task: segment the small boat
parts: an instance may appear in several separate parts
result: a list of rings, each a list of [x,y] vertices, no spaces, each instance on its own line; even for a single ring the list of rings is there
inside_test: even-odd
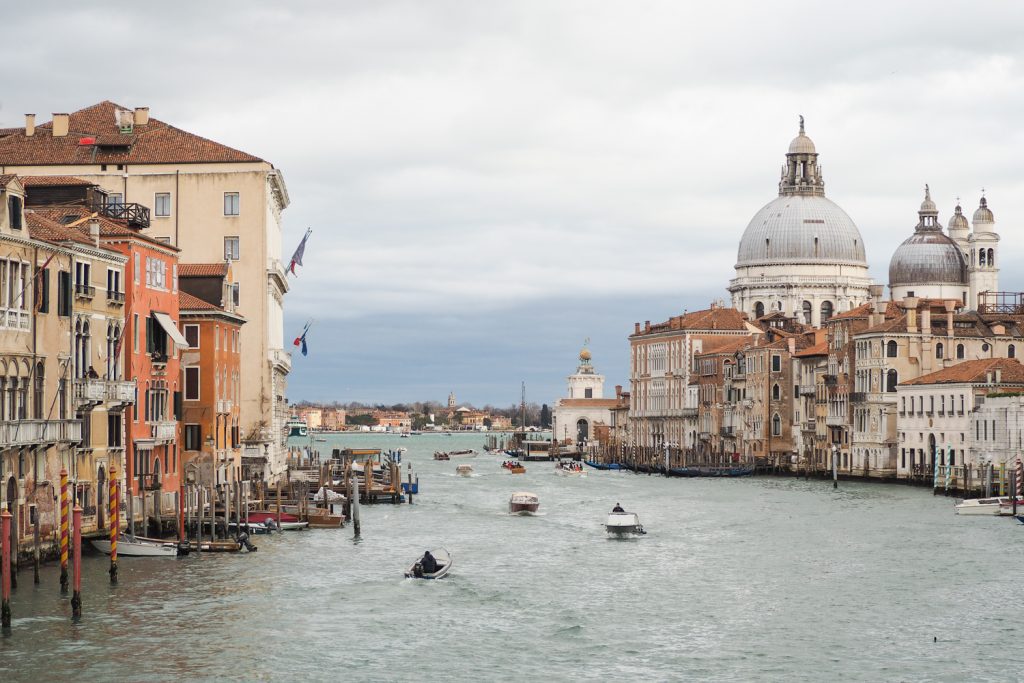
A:
[[[327,440],[326,438],[322,437],[316,437],[312,440],[315,442],[326,442]]]
[[[586,465],[599,470],[622,470],[626,468],[618,463],[601,463],[594,461],[584,461]]]
[[[453,564],[453,559],[451,554],[445,548],[437,548],[429,551],[434,557],[438,565],[436,571],[429,573],[425,573],[420,563],[420,559],[413,563],[405,573],[405,578],[436,579],[441,579],[448,575]]]
[[[526,472],[526,468],[522,464],[517,461],[506,461],[502,463],[502,467],[509,471],[510,473],[515,474],[522,474]]]
[[[465,449],[463,450],[448,451],[448,455],[451,457],[465,456],[470,457],[475,457],[478,453],[473,449]]]
[[[317,502],[325,502],[325,496],[327,503],[340,503],[345,501],[345,496],[325,487],[321,487],[311,498],[312,501]]]
[[[473,469],[472,465],[466,464],[461,464],[456,467],[456,474],[465,477],[470,477],[473,473]]]
[[[556,463],[556,473],[562,475],[585,476],[585,472],[581,464],[571,461],[560,462]]]
[[[638,515],[634,513],[622,511],[623,512],[612,512],[608,515],[605,526],[608,533],[617,537],[624,537],[630,535],[642,535],[646,533],[640,523]]]
[[[400,438],[409,438],[409,433],[402,433],[398,436],[400,436]]]
[[[175,557],[189,554],[186,546],[179,547],[178,543],[153,539],[126,536],[122,535],[118,540],[117,549],[118,557]],[[96,539],[91,541],[94,548],[109,555],[111,551],[111,544],[109,539]]]
[[[447,452],[437,451],[433,454],[433,459],[439,461],[446,461],[450,460],[450,456]]]
[[[278,516],[276,511],[257,511],[248,513],[249,524],[258,523],[270,529],[276,529],[278,524]],[[287,513],[282,512],[280,516],[280,526],[281,530],[298,530],[309,526],[307,522],[300,521],[297,516]]]
[[[273,530],[261,523],[251,522],[247,524],[243,521],[241,525],[241,530],[245,531],[247,528],[249,535],[262,534],[269,534]],[[239,523],[232,521],[228,523],[229,529],[239,529]]]
[[[962,501],[954,506],[955,513],[958,515],[989,515],[1012,514],[1012,506],[1013,502],[1011,496],[999,496],[999,497],[968,499]],[[1024,500],[1018,497],[1018,505],[1024,505]],[[1005,506],[1005,512],[1001,511]]]
[[[531,515],[536,513],[539,507],[539,498],[536,494],[529,492],[516,492],[511,495],[509,502],[509,514],[518,515]]]

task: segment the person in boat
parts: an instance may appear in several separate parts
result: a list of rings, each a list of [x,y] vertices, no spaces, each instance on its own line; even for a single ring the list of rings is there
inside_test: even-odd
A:
[[[615,513],[624,513],[625,511],[618,502],[613,508],[612,512]]]
[[[429,574],[435,573],[440,567],[429,550],[424,553],[424,554],[419,563],[424,574]]]

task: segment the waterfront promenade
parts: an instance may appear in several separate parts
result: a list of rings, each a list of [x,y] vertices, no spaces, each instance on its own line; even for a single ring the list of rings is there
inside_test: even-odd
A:
[[[845,481],[833,492],[830,482],[768,477],[733,480],[689,480],[590,470],[584,479],[556,476],[550,463],[528,463],[526,475],[508,475],[499,468],[500,457],[482,455],[469,461],[480,476],[455,477],[456,462],[434,462],[429,455],[438,448],[480,447],[481,435],[398,437],[359,434],[328,437],[320,451],[339,445],[408,448],[422,488],[413,505],[363,507],[363,538],[354,544],[351,529],[306,531],[256,538],[256,554],[194,556],[177,560],[122,559],[120,583],[110,587],[103,556],[84,559],[84,619],[73,625],[68,602],[58,595],[58,569],[48,565],[38,589],[24,572],[14,596],[14,629],[0,640],[0,677],[3,681],[80,677],[90,680],[230,679],[235,680],[608,680],[1013,680],[1024,667],[1016,608],[1024,599],[1017,560],[1024,549],[1024,527],[1005,519],[955,517],[950,500],[917,488]],[[455,553],[452,577],[439,583],[404,580],[401,572],[415,556],[439,544]],[[616,501],[639,513],[650,534],[635,541],[610,541],[600,524]],[[542,515],[532,518],[509,517],[505,510],[510,492],[525,489],[540,495]]]

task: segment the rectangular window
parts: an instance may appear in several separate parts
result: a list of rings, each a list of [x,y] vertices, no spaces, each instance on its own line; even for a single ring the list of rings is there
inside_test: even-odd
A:
[[[593,389],[591,388],[586,388],[585,391],[585,398],[589,399],[593,398]]]
[[[189,366],[184,369],[184,399],[190,401],[198,401],[200,398],[200,368],[197,366]]]
[[[177,292],[178,288],[178,267],[177,263],[172,265],[172,292]]]
[[[167,289],[167,282],[166,263],[163,259],[151,257],[147,257],[146,261],[147,271],[147,276],[146,285],[154,288]]]
[[[108,443],[108,447],[115,448],[120,448],[122,445],[122,439],[121,414],[116,412],[111,412],[107,414],[108,430],[107,439]]]
[[[71,273],[66,271],[58,271],[58,316],[67,317],[71,315],[72,290],[71,283]]]
[[[137,312],[133,316],[133,352],[138,354],[139,350],[139,337],[140,333],[139,326],[139,316]]]
[[[232,302],[235,307],[240,307],[240,286],[237,282],[231,284],[232,294]]]
[[[191,349],[196,349],[200,348],[200,344],[199,325],[189,324],[184,325],[184,336]]]
[[[215,350],[220,351],[219,337],[220,329],[218,325],[215,325],[214,330],[214,334]]]
[[[121,272],[117,270],[108,268],[107,275],[107,290],[108,298],[118,298],[121,293]]]
[[[134,283],[139,285],[140,281],[140,272],[141,268],[140,263],[140,255],[138,252],[134,252]]]
[[[171,197],[170,193],[155,193],[154,210],[154,215],[157,217],[167,217],[171,215]]]
[[[772,371],[777,372],[781,371],[781,356],[773,355],[772,358]]]
[[[114,207],[114,208],[123,206],[123,193],[111,193],[107,195],[106,205],[109,207]]]
[[[38,286],[35,293],[36,301],[36,310],[41,313],[48,313],[49,299],[49,269],[37,269],[37,276]]]
[[[240,237],[235,236],[224,237],[224,254],[225,260],[240,260]]]
[[[21,230],[23,223],[22,218],[23,214],[22,205],[22,199],[19,197],[11,195],[9,198],[8,203],[10,224],[11,230]]]
[[[186,451],[197,451],[201,450],[201,426],[198,424],[184,424],[185,448]]]
[[[224,195],[224,216],[236,216],[240,214],[239,197],[239,192],[226,192]]]

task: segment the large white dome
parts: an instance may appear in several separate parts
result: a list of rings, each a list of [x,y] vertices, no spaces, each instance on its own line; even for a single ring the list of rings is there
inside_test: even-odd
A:
[[[767,203],[750,221],[740,241],[736,267],[762,265],[801,264],[839,264],[867,266],[863,239],[852,219],[836,204],[822,195],[794,195],[783,195]]]

